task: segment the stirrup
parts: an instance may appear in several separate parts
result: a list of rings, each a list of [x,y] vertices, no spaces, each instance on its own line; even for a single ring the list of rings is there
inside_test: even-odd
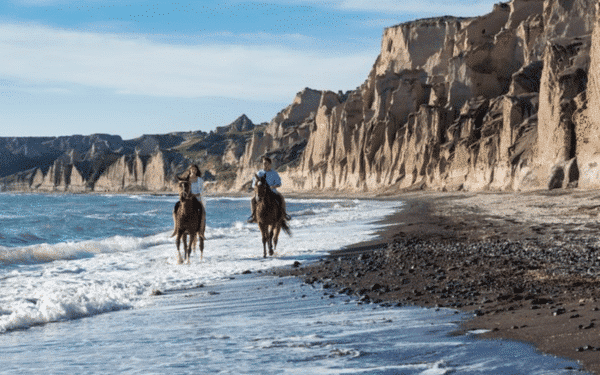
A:
[[[286,220],[289,220],[287,221],[291,220],[291,216],[289,214],[285,214],[285,216],[284,216]]]
[[[252,216],[251,216],[247,219],[247,223],[256,223],[256,219]]]

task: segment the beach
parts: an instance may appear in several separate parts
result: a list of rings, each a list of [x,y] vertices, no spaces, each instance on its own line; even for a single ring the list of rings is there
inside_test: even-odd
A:
[[[482,339],[484,324],[471,326],[475,312],[483,318],[501,316],[508,303],[508,297],[495,295],[496,276],[488,263],[492,251],[515,251],[513,247],[502,250],[496,238],[477,240],[476,225],[482,216],[466,214],[482,200],[488,207],[496,198],[499,212],[510,195],[415,193],[401,196],[362,199],[288,198],[293,236],[281,236],[275,256],[263,258],[258,227],[245,222],[249,209],[246,198],[207,197],[207,241],[203,259],[196,251],[189,266],[178,264],[171,230],[171,210],[176,197],[148,195],[0,195],[4,224],[0,238],[0,276],[3,286],[0,301],[0,349],[3,366],[0,373],[141,373],[198,373],[431,374],[564,374],[583,373],[576,360],[541,353],[526,341]],[[505,287],[528,303],[547,303],[543,296],[552,295],[555,310],[566,306],[556,293],[565,289],[559,284],[554,290],[522,283],[522,290],[513,289],[514,278],[507,278]],[[579,314],[580,333],[596,334],[588,304],[570,315]],[[526,254],[520,254],[509,267],[528,267]],[[596,239],[593,230],[588,242],[575,238],[577,246],[595,247]],[[457,225],[442,216],[444,208],[457,213]],[[494,254],[496,269],[505,264],[504,258]],[[517,331],[524,332],[535,323],[520,323]],[[575,345],[597,346],[592,339]],[[535,311],[554,311],[544,305]],[[461,260],[461,253],[468,254],[469,262]],[[498,338],[507,330],[499,325]],[[585,272],[596,272],[588,264]]]
[[[381,222],[382,228],[377,239],[357,244],[332,253],[320,262],[277,270],[276,274],[300,276],[307,284],[320,283],[326,288],[357,296],[361,301],[430,307],[451,307],[473,315],[454,334],[459,335],[475,330],[486,330],[478,336],[484,339],[507,339],[530,343],[543,352],[579,361],[586,370],[600,375],[600,280],[600,249],[598,215],[600,211],[600,193],[593,191],[561,190],[515,193],[467,193],[412,192],[385,199],[405,201],[404,206]]]

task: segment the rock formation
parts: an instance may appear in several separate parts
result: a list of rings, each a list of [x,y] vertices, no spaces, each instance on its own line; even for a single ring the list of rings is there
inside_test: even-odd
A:
[[[469,189],[529,190],[575,186],[594,186],[600,182],[596,148],[600,143],[594,139],[598,133],[590,103],[598,100],[598,92],[587,94],[589,65],[595,63],[600,34],[595,3],[589,0],[515,0],[495,5],[491,13],[475,18],[446,17],[409,22],[384,30],[381,52],[364,84],[346,97],[320,104],[311,133],[298,168],[288,171],[284,183],[292,190],[328,189],[332,190],[371,191],[424,188],[446,190]]]
[[[600,186],[600,45],[600,15],[596,0],[514,0],[495,5],[489,14],[470,18],[445,17],[417,20],[384,29],[380,53],[363,85],[347,93],[304,89],[268,123],[255,125],[244,114],[234,122],[209,133],[196,132],[146,136],[126,142],[117,136],[102,135],[49,138],[0,138],[0,185],[5,189],[36,191],[168,191],[175,188],[171,180],[191,163],[197,163],[209,181],[208,192],[245,191],[264,154],[273,158],[283,180],[282,192],[310,190],[392,192],[408,189],[469,190],[526,190]]]
[[[182,172],[189,163],[180,153],[172,152],[162,148],[173,143],[174,135],[158,136],[145,136],[136,140],[124,141],[118,136],[101,135],[81,136],[77,135],[72,137],[24,138],[1,138],[0,143],[3,147],[0,159],[1,171],[0,186],[2,190],[49,192],[70,192],[77,193],[94,191],[105,192],[150,191],[158,192],[174,190],[176,186],[174,182],[175,175]]]

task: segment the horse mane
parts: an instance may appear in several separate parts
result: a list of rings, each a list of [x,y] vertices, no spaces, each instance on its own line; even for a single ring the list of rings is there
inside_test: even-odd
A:
[[[257,183],[259,182],[265,186],[265,201],[277,202],[278,198],[278,194],[273,191],[270,186],[266,180],[266,175],[260,176],[256,175],[257,179]],[[287,234],[291,236],[291,231],[284,216],[282,211],[281,213],[281,227]]]
[[[182,178],[178,176],[177,178],[180,192],[179,190],[179,198],[182,203],[185,200],[191,200],[193,196],[191,193],[191,184],[189,181],[189,176],[186,178]]]
[[[266,174],[258,178],[257,181],[258,182],[259,181],[265,185],[266,189],[265,188],[266,194],[270,199],[275,198],[276,194],[270,187],[270,186],[266,180]]]
[[[291,232],[286,220],[285,213],[282,208],[282,201],[283,197],[279,198],[279,194],[272,190],[266,180],[266,174],[260,177],[255,173],[255,190],[256,198],[255,202],[256,218],[262,236],[263,248],[263,257],[267,257],[267,245],[268,243],[269,255],[273,255],[276,248],[280,231],[282,229],[290,236]],[[276,209],[273,205],[278,206]]]

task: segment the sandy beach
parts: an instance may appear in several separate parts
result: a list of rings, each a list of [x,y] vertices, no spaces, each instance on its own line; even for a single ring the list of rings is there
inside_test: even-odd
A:
[[[487,330],[481,338],[503,338],[531,343],[541,351],[581,362],[586,370],[600,374],[600,243],[598,216],[600,209],[600,193],[595,191],[561,190],[518,193],[453,193],[413,192],[385,199],[405,201],[404,207],[381,223],[384,227],[377,240],[358,244],[333,253],[320,262],[277,271],[281,275],[299,275],[307,284],[320,283],[348,294],[358,295],[363,301],[390,302],[405,305],[450,307],[473,313],[473,319],[465,322],[458,334],[477,329]]]

